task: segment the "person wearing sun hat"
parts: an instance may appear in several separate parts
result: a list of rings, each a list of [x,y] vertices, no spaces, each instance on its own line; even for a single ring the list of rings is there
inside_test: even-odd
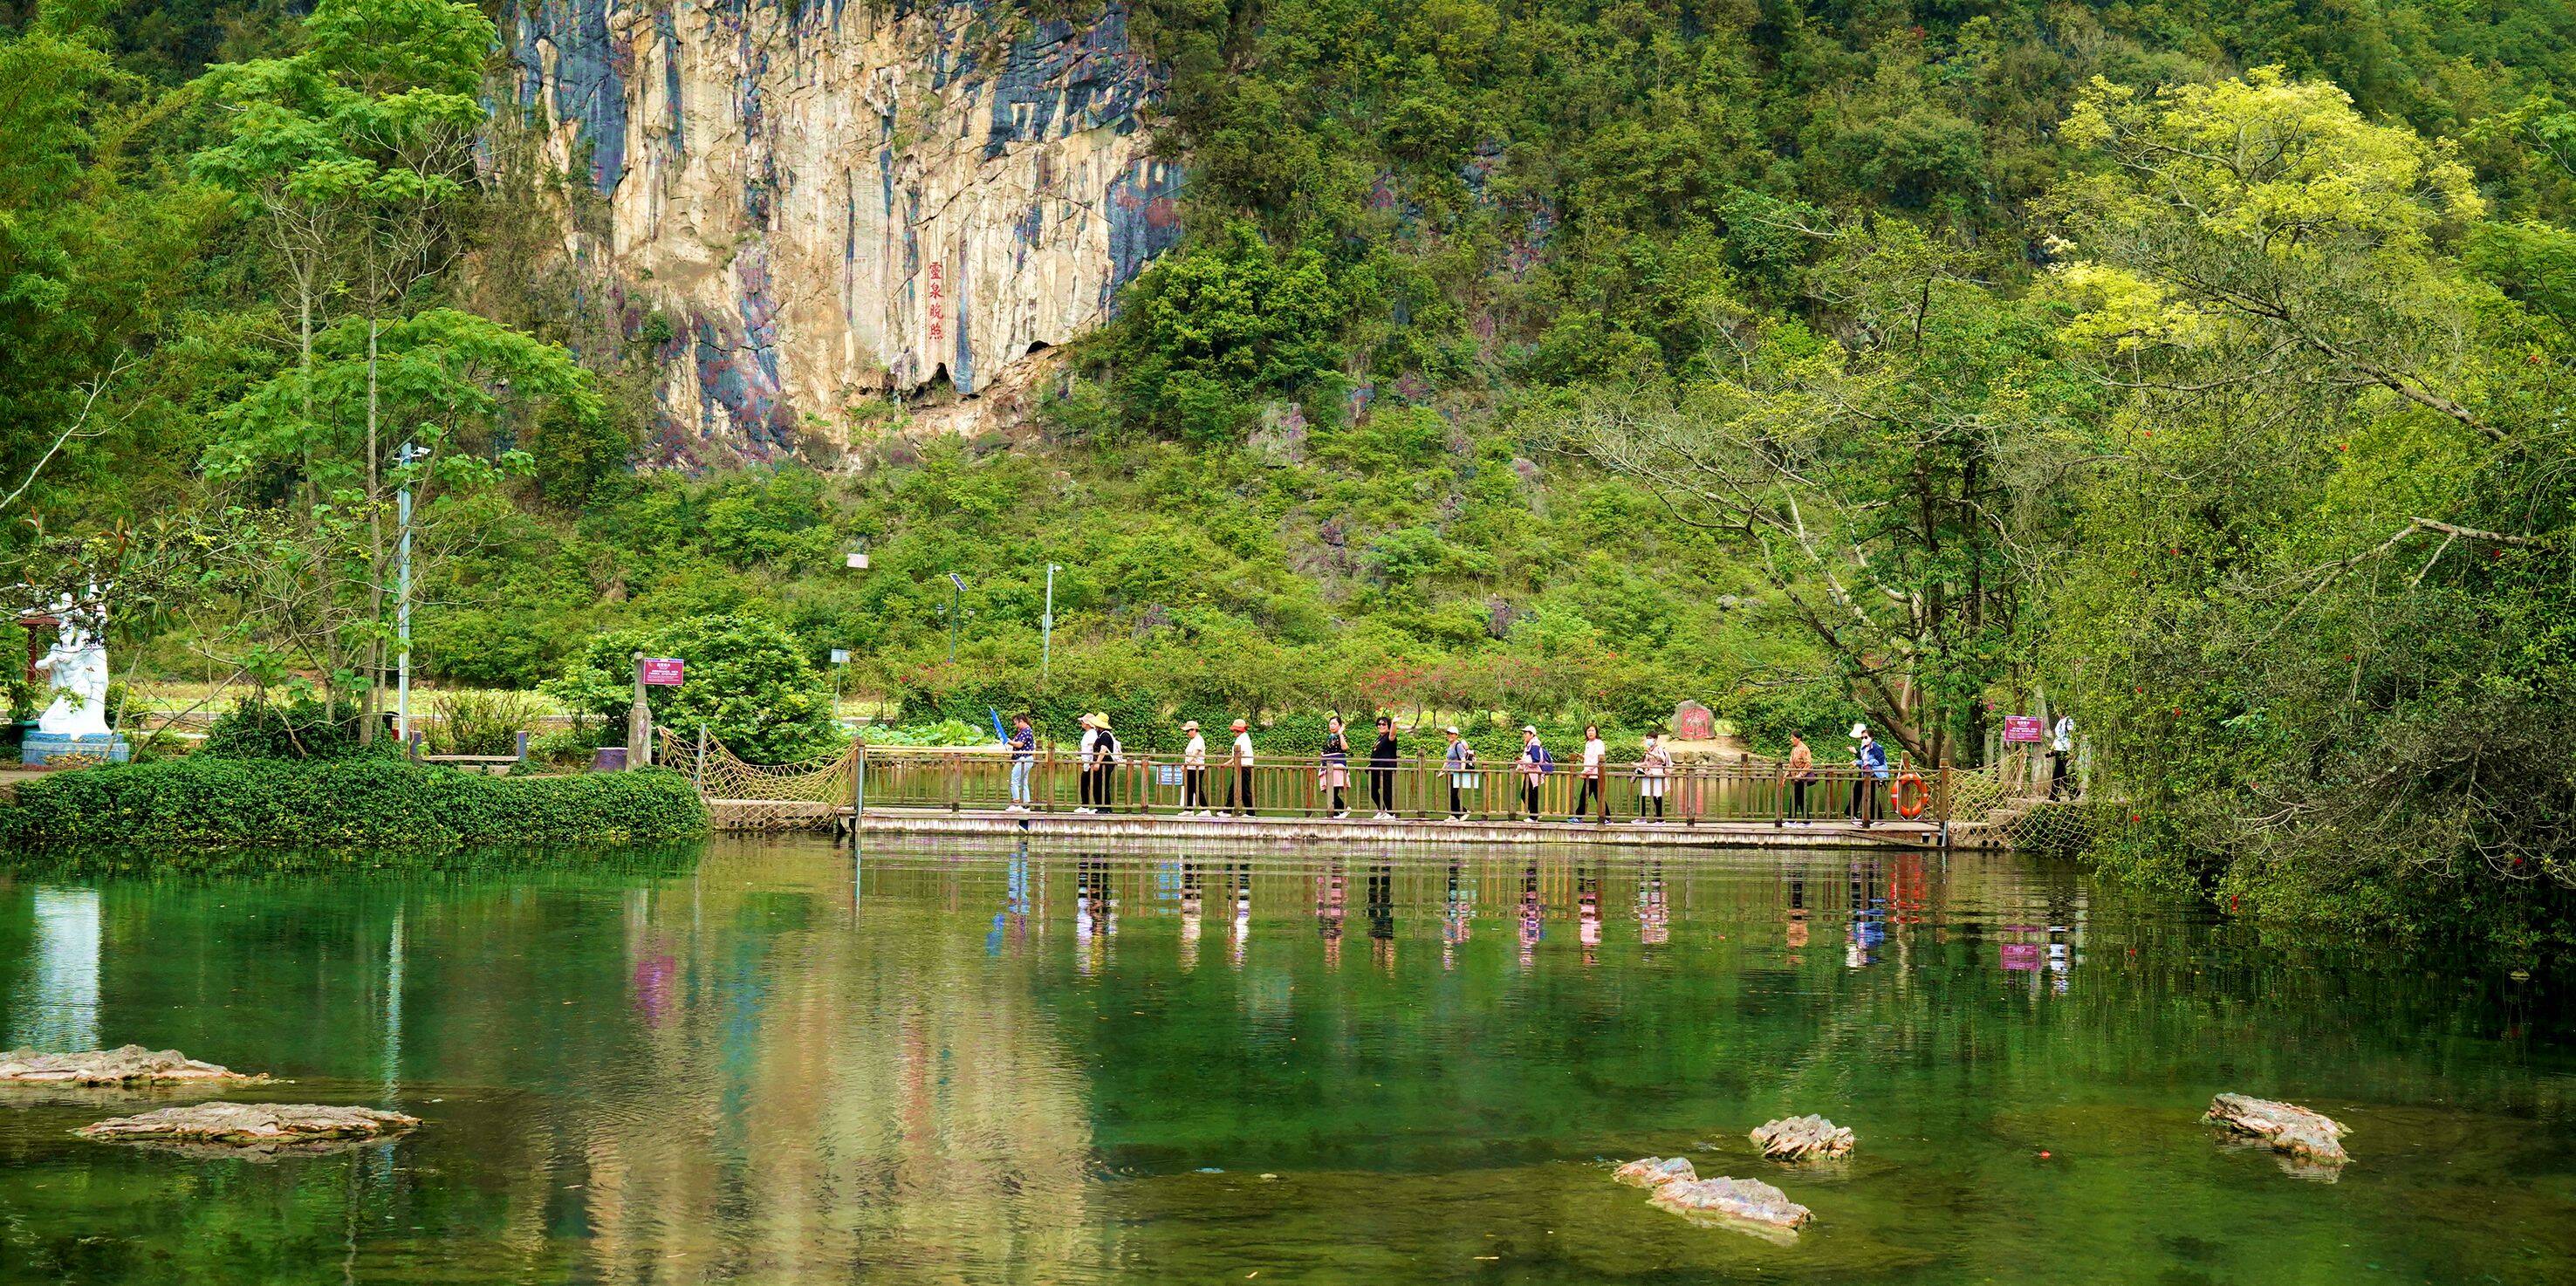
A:
[[[1203,817],[1213,815],[1206,811],[1207,801],[1205,785],[1207,745],[1196,720],[1188,720],[1181,727],[1189,735],[1182,757],[1183,779],[1182,817]]]
[[[1119,757],[1120,747],[1112,729],[1109,717],[1105,712],[1095,712],[1091,717],[1096,733],[1089,762],[1093,779],[1093,799],[1096,812],[1111,812],[1112,770]]]
[[[1075,812],[1083,814],[1095,813],[1091,764],[1093,750],[1100,734],[1091,714],[1084,713],[1078,716],[1078,724],[1083,730],[1078,742],[1075,764],[1077,777],[1079,805]]]
[[[1852,791],[1850,815],[1863,829],[1870,827],[1879,815],[1880,784],[1889,777],[1889,764],[1885,749],[1875,741],[1865,723],[1855,722],[1849,733],[1854,742],[1852,766],[1858,770]]]
[[[1247,720],[1238,718],[1231,722],[1231,730],[1234,734],[1228,760],[1234,774],[1229,796],[1229,810],[1238,816],[1249,816],[1255,811],[1254,788],[1254,758]]]

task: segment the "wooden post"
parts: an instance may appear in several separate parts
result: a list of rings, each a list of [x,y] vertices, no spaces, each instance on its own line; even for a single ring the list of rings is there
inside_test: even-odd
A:
[[[692,769],[692,782],[703,790],[703,772],[707,754],[709,733],[706,723],[702,720],[698,728],[694,761]]]
[[[643,677],[644,654],[638,650],[631,655],[633,687],[632,704],[630,709],[627,747],[629,768],[649,766],[651,762],[651,719]]]

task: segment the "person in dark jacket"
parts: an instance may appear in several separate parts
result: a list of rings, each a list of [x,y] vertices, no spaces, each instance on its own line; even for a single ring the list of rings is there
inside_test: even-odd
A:
[[[1390,717],[1382,716],[1376,720],[1376,740],[1369,758],[1369,784],[1376,817],[1381,820],[1395,817],[1396,773],[1400,752]]]

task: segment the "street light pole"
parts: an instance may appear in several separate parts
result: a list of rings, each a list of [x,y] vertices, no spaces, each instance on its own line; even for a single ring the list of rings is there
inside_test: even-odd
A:
[[[952,584],[952,604],[948,614],[949,638],[947,661],[953,663],[955,656],[957,633],[961,608],[962,593],[966,584],[956,573],[952,572],[947,575]]]
[[[1045,607],[1042,617],[1042,666],[1040,690],[1044,690],[1047,685],[1051,655],[1052,599],[1054,573],[1061,569],[1058,565],[1049,562],[1046,573]]]
[[[408,754],[411,746],[412,728],[409,708],[411,659],[410,630],[413,536],[412,524],[413,496],[407,474],[398,493],[398,518],[399,540],[397,600],[398,671],[397,718],[398,737]],[[399,464],[406,468],[414,461],[416,448],[412,443],[404,443],[398,453]]]

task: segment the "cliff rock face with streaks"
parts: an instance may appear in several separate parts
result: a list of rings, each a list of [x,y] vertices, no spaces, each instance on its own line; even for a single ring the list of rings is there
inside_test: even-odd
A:
[[[636,320],[659,307],[675,325],[663,350],[669,455],[678,460],[774,456],[794,449],[809,415],[831,435],[841,407],[876,394],[968,399],[1011,386],[1032,354],[1072,338],[1104,318],[1114,291],[1178,238],[1179,166],[1150,156],[1142,118],[1160,88],[1153,65],[1130,46],[1123,0],[1078,21],[1041,21],[986,0],[526,0],[509,24],[523,98],[560,165],[595,186],[607,205],[605,243],[575,234],[574,253],[606,269]]]

